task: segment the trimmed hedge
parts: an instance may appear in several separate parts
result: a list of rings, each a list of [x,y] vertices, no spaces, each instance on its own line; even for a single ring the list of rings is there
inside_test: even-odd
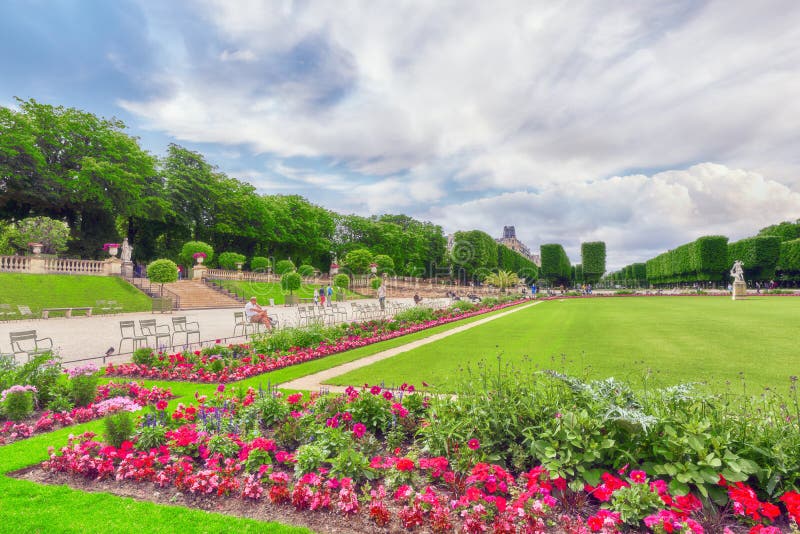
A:
[[[244,264],[246,260],[245,255],[239,253],[233,252],[224,252],[219,254],[217,260],[219,266],[223,269],[233,270],[237,268],[236,263]]]
[[[776,236],[762,236],[743,239],[728,245],[728,265],[732,265],[735,260],[742,260],[746,280],[755,280],[765,281],[773,279],[780,252],[781,244],[780,238]]]
[[[781,242],[779,259],[777,263],[777,269],[780,274],[781,279],[786,280],[800,280],[800,239],[792,240]]]
[[[788,221],[762,228],[757,235],[760,236],[774,236],[779,237],[782,242],[793,240],[800,238],[800,218],[796,223],[788,222]]]
[[[572,273],[571,264],[562,245],[558,244],[545,244],[540,246],[541,262],[540,276],[552,284],[559,284],[568,282]]]
[[[498,270],[510,271],[516,274],[520,279],[524,279],[526,283],[530,283],[538,278],[539,272],[538,266],[527,258],[515,251],[502,244],[497,244],[498,258]]]
[[[702,282],[710,281],[721,282],[728,280],[729,267],[728,262],[727,237],[721,236],[704,236],[693,242],[685,244],[664,253],[646,262],[646,272],[647,280],[653,284],[660,284]]]
[[[581,248],[583,280],[587,283],[597,283],[606,271],[606,247],[605,243],[601,241],[595,242],[587,242],[581,244]]]

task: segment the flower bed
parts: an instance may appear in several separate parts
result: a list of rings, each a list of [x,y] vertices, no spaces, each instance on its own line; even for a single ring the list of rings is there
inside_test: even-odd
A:
[[[342,352],[402,336],[509,307],[527,301],[518,300],[470,311],[450,309],[439,312],[434,320],[410,325],[397,325],[387,321],[371,321],[361,324],[354,323],[348,326],[339,339],[332,343],[322,343],[315,347],[293,347],[285,351],[277,351],[267,354],[254,352],[249,345],[232,345],[228,347],[215,347],[192,353],[158,354],[154,365],[132,363],[106,366],[104,371],[106,376],[123,376],[165,380],[178,380],[208,383],[229,383]]]
[[[171,390],[158,387],[147,388],[134,382],[126,383],[110,383],[98,386],[95,401],[86,406],[74,408],[68,411],[55,411],[46,410],[37,416],[22,422],[7,421],[0,425],[0,446],[22,439],[28,438],[35,434],[47,432],[60,428],[90,421],[103,416],[107,413],[109,405],[113,406],[125,402],[132,403],[139,407],[155,404],[173,398]]]
[[[345,394],[311,398],[249,389],[227,397],[222,383],[213,398],[196,395],[197,404],[180,405],[169,415],[161,405],[143,416],[136,434],[116,448],[97,440],[93,432],[74,437],[57,452],[51,447],[50,458],[41,465],[45,470],[91,480],[114,480],[146,485],[149,491],[167,487],[195,497],[233,497],[249,502],[267,501],[306,512],[326,511],[361,520],[375,526],[439,532],[547,532],[560,529],[566,532],[615,532],[632,529],[648,529],[655,532],[741,531],[743,526],[753,533],[773,533],[800,520],[800,494],[790,489],[772,502],[760,496],[746,481],[729,482],[716,471],[717,501],[728,501],[724,509],[703,494],[675,492],[670,477],[658,478],[630,465],[602,472],[594,485],[574,477],[562,477],[541,466],[514,471],[491,461],[491,452],[475,437],[452,440],[446,455],[432,456],[423,453],[431,444],[419,440],[420,430],[434,425],[434,400],[413,392],[413,387],[404,385],[397,391],[378,388],[348,389]]]

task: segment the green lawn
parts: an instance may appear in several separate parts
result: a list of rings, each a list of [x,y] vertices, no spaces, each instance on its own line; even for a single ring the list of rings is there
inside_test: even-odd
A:
[[[270,299],[274,299],[275,304],[285,304],[285,296],[278,282],[256,282],[236,280],[214,280],[214,282],[246,299],[252,296],[257,296],[260,303],[266,302]],[[303,284],[299,290],[293,293],[300,298],[313,298],[314,290],[318,291],[320,285],[309,285]],[[350,300],[364,298],[360,295],[346,289],[346,299]]]
[[[148,311],[152,308],[151,299],[134,287],[118,277],[65,275],[40,275],[5,273],[0,273],[0,304],[10,304],[15,311],[17,305],[27,305],[37,317],[44,307],[97,307],[96,300],[116,300],[125,312]],[[96,308],[92,313],[99,314],[100,310]],[[78,315],[84,312],[74,312]]]
[[[533,366],[579,374],[587,371],[594,377],[614,376],[640,383],[646,373],[658,384],[671,384],[690,381],[705,382],[714,390],[742,392],[742,377],[748,393],[757,394],[764,386],[786,392],[790,375],[798,373],[797,323],[800,318],[800,298],[754,297],[735,302],[725,297],[663,297],[655,298],[574,299],[550,301],[335,378],[330,383],[341,385],[385,382],[389,384],[407,382],[419,385],[422,381],[439,386],[451,381],[459,368],[501,355],[506,361],[530,361]]]

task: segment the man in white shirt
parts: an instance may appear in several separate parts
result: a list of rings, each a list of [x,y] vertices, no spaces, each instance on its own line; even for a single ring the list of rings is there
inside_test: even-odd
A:
[[[260,323],[264,324],[267,330],[271,330],[271,324],[266,311],[257,304],[257,299],[254,295],[245,306],[244,312],[249,322],[254,323]]]

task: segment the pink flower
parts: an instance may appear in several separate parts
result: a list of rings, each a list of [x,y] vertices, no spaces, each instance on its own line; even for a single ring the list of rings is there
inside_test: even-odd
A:
[[[163,411],[164,410],[167,408],[167,401],[163,400],[159,401],[158,401],[156,405],[157,410]]]
[[[366,427],[364,424],[359,422],[360,423],[356,423],[353,427],[353,431],[352,431],[355,438],[360,438],[364,435],[366,431]]]
[[[220,383],[217,388],[217,392],[219,393],[223,393],[225,390],[226,389],[225,384]]]
[[[473,438],[469,440],[467,444],[470,449],[474,451],[479,449],[480,447],[480,443],[478,439]]]
[[[629,477],[634,483],[641,484],[645,483],[647,476],[645,472],[641,470],[635,470],[631,471]]]

